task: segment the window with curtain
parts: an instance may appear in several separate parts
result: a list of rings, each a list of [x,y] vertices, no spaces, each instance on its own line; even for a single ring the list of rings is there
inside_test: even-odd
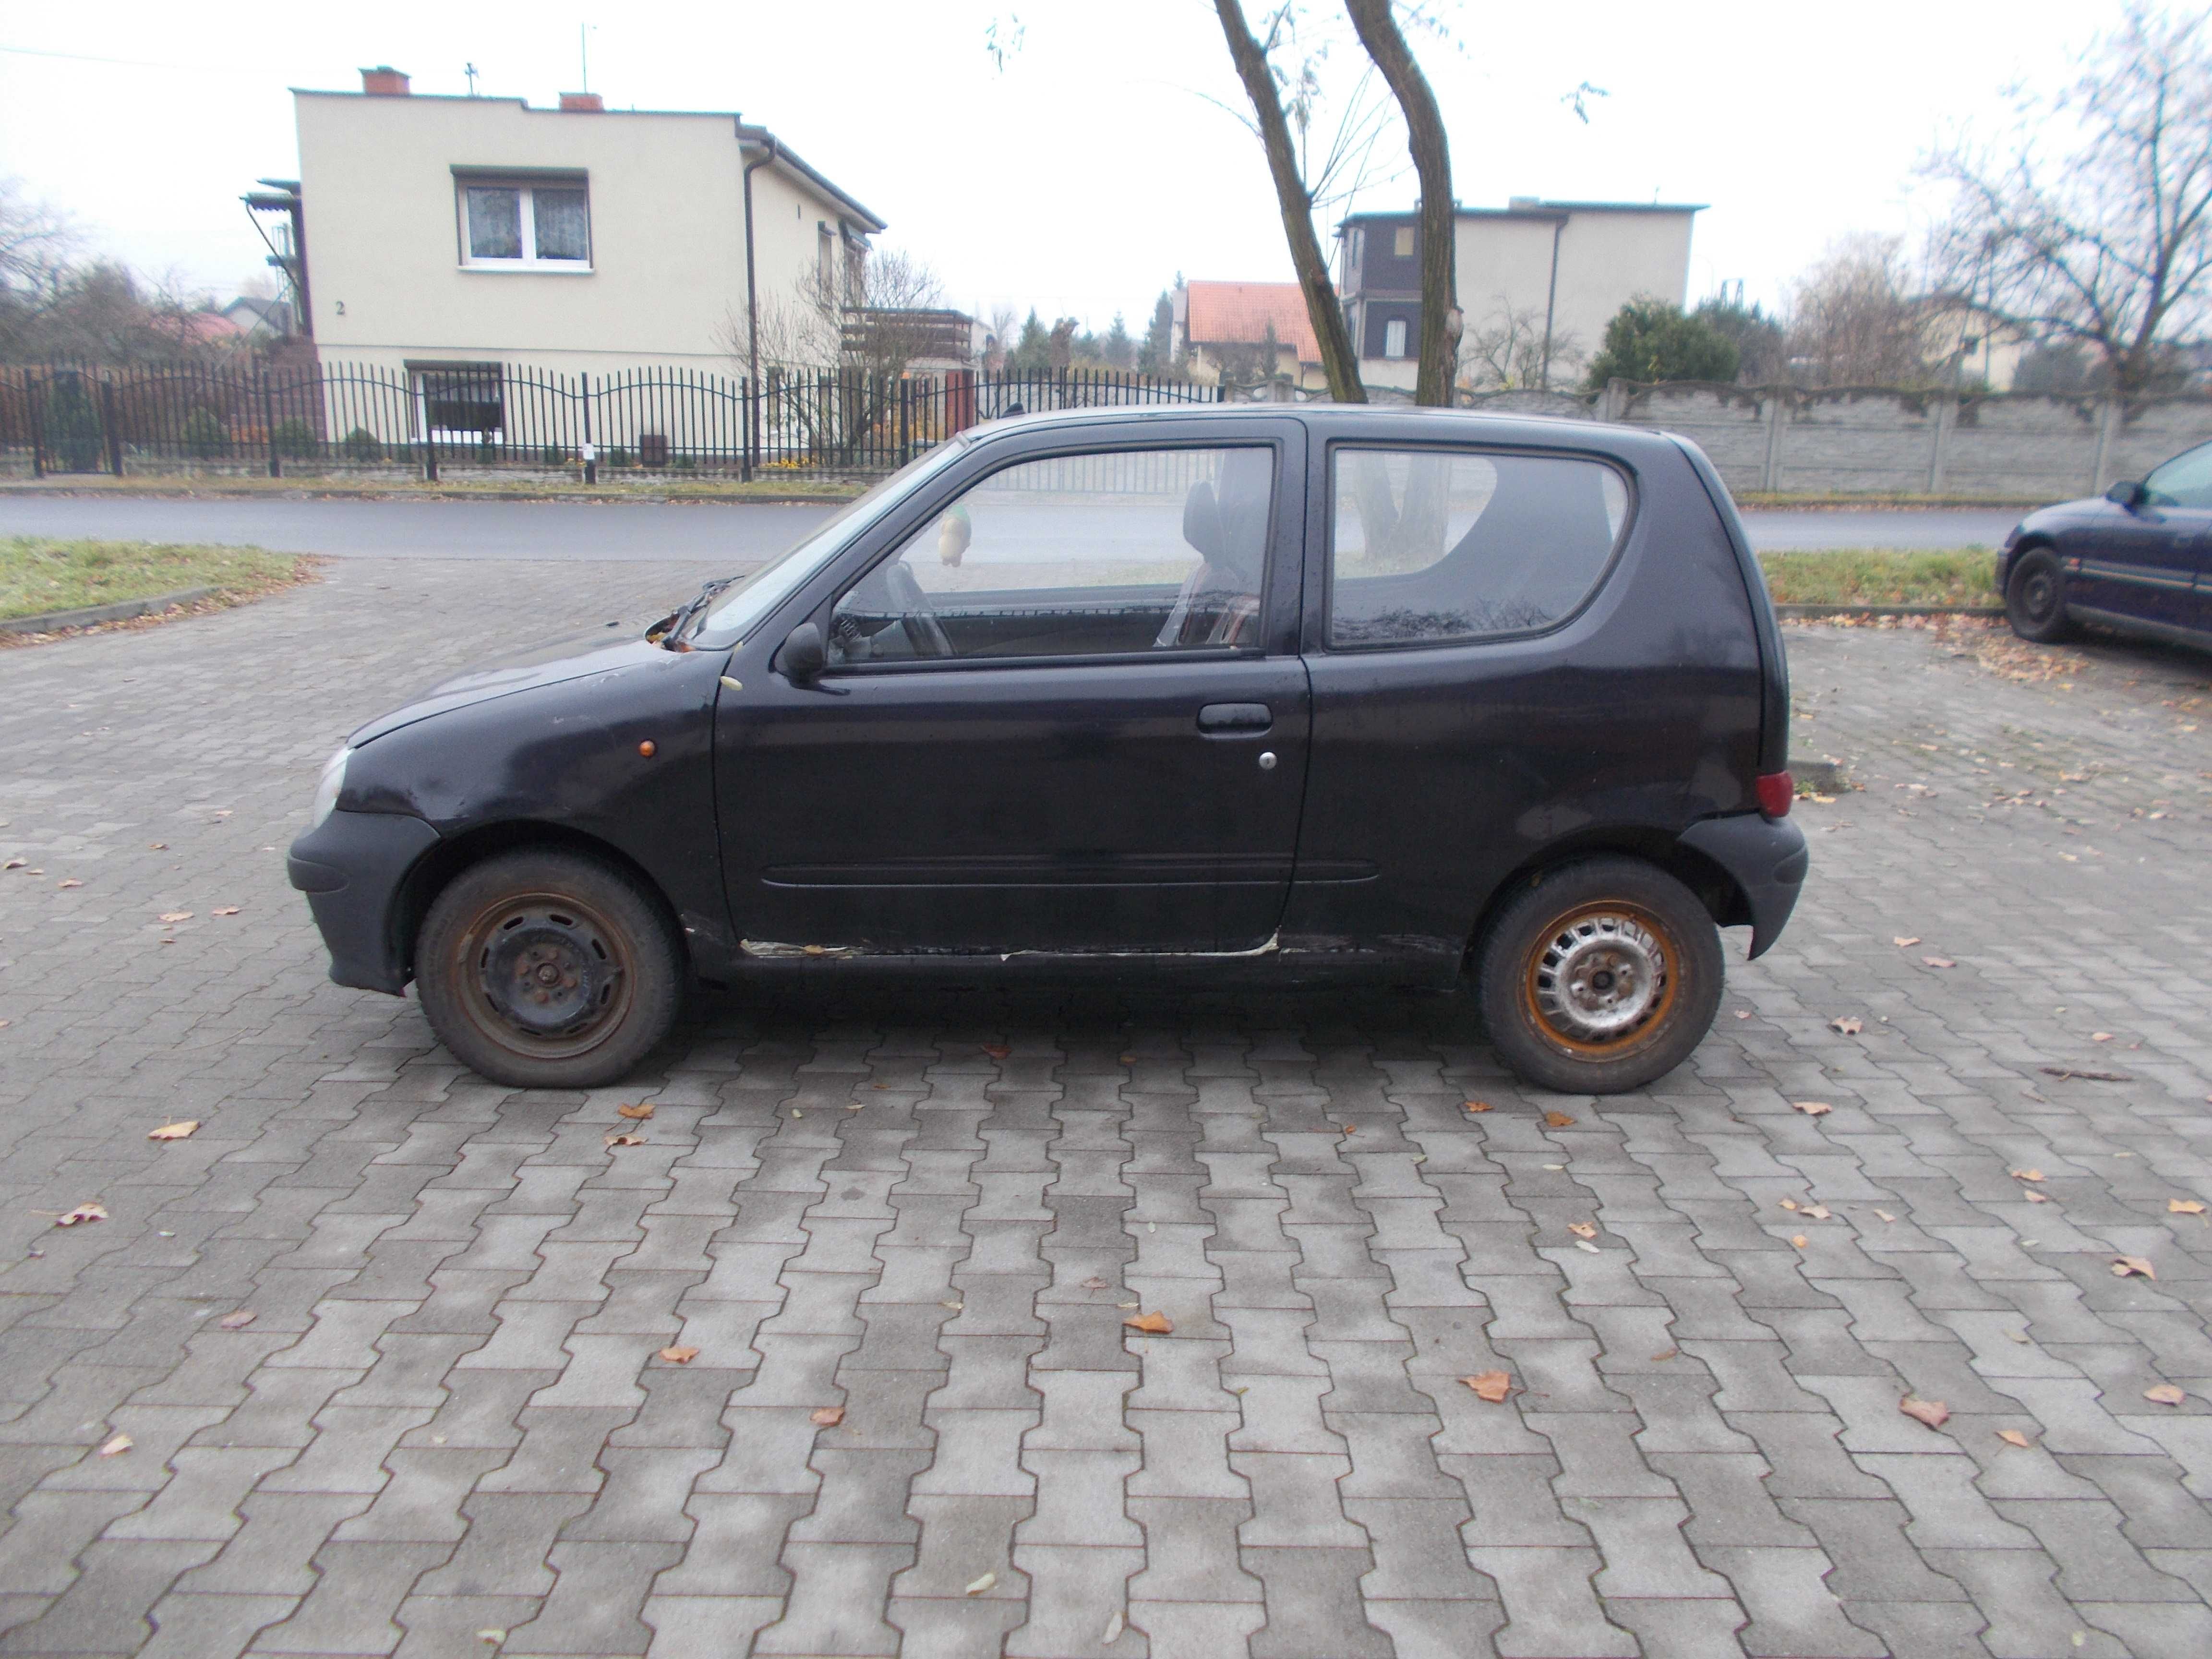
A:
[[[580,179],[574,182],[463,182],[459,187],[464,232],[464,264],[471,267],[585,270],[590,266],[591,247],[588,190]]]

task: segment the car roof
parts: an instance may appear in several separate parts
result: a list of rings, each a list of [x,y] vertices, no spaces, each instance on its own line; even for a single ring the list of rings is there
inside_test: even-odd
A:
[[[975,434],[982,441],[1042,429],[1092,425],[1127,426],[1196,421],[1231,425],[1296,420],[1328,437],[1398,438],[1431,441],[1441,435],[1439,426],[1476,442],[1581,447],[1616,452],[1673,447],[1671,439],[1655,428],[1539,414],[1441,408],[1401,404],[1348,404],[1319,401],[1302,404],[1256,403],[1229,404],[1170,403],[1060,409],[992,421]]]

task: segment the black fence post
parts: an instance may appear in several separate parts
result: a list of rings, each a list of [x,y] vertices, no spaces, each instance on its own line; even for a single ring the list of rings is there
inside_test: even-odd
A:
[[[588,372],[580,374],[578,383],[583,436],[583,482],[587,485],[594,485],[597,480],[597,455],[592,434],[590,386]]]
[[[738,382],[738,403],[741,482],[749,483],[752,480],[753,471],[752,451],[755,413],[754,408],[755,387],[750,378],[740,376]]]
[[[124,476],[121,434],[118,423],[113,382],[103,380],[101,383],[101,405],[103,430],[106,439],[111,472],[118,478]]]
[[[263,419],[267,452],[269,475],[272,479],[282,477],[281,456],[271,393],[264,371],[256,369],[255,377]]]
[[[910,461],[913,454],[911,439],[911,382],[902,375],[899,380],[899,452],[900,464],[902,467]]]
[[[43,432],[44,404],[42,382],[27,374],[26,389],[31,429],[33,473],[34,478],[44,477],[46,471]]]

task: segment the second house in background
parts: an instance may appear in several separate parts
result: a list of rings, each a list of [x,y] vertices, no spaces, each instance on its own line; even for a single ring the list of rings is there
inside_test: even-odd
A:
[[[1631,299],[1648,295],[1680,305],[1686,301],[1693,217],[1703,205],[1571,202],[1514,197],[1505,209],[1459,209],[1455,253],[1458,299],[1464,319],[1461,378],[1481,384],[1571,387],[1599,347],[1607,322]],[[1419,228],[1415,212],[1352,215],[1340,228],[1338,283],[1364,381],[1370,386],[1413,387],[1416,380],[1419,295]]]
[[[407,76],[382,68],[363,70],[361,93],[295,90],[301,175],[296,186],[311,333],[322,356],[415,373],[525,362],[559,373],[607,373],[651,362],[727,374],[743,356],[748,288],[766,308],[806,283],[827,295],[860,295],[869,239],[884,222],[766,131],[732,113],[606,110],[598,94],[562,94],[558,109],[530,108],[521,99],[410,95]]]

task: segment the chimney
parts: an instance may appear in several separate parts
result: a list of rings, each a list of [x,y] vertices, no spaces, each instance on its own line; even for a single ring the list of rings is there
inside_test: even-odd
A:
[[[563,112],[604,112],[604,105],[601,94],[590,92],[564,92],[559,94],[559,109]]]
[[[1542,204],[1540,198],[1530,196],[1509,197],[1508,209],[1511,211],[1533,211],[1540,209]]]
[[[406,96],[410,94],[410,76],[386,65],[361,69],[363,93],[369,95]]]

